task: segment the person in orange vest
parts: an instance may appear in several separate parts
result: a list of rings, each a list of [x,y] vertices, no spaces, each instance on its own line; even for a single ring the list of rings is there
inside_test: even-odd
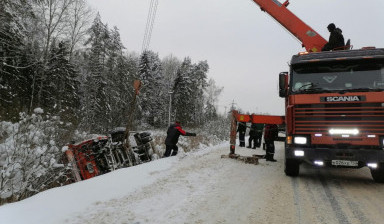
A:
[[[274,158],[275,149],[274,142],[278,137],[278,126],[275,124],[266,124],[264,130],[264,139],[266,146],[266,157],[265,155],[266,161],[276,162],[276,160]]]

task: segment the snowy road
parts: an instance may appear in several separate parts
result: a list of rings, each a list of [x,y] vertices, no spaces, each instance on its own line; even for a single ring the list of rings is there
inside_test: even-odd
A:
[[[286,177],[283,172],[283,146],[279,144],[277,148],[277,163],[268,163],[262,159],[259,165],[253,165],[229,159],[221,159],[219,155],[228,153],[228,147],[196,153],[182,158],[166,158],[170,160],[178,160],[156,183],[145,187],[123,198],[94,204],[75,219],[67,220],[67,223],[132,223],[136,224],[151,223],[255,223],[290,223],[294,224],[319,223],[365,223],[383,223],[384,217],[384,185],[373,183],[368,169],[353,170],[345,169],[317,169],[310,167],[302,167],[300,177],[296,178]],[[262,150],[237,149],[237,153],[244,155],[257,153],[262,154]],[[155,172],[151,175],[161,175]]]
[[[163,159],[124,169],[66,186],[45,191],[23,201],[6,205],[0,207],[0,224],[150,224],[283,224],[382,224],[384,219],[384,185],[373,182],[367,168],[357,170],[343,169],[318,169],[303,165],[298,178],[286,177],[283,171],[283,144],[277,144],[276,164],[261,159],[259,165],[246,164],[240,161],[220,158],[221,154],[229,154],[228,142],[218,146],[208,147],[200,151]],[[263,154],[263,150],[237,149],[237,153],[242,155]]]

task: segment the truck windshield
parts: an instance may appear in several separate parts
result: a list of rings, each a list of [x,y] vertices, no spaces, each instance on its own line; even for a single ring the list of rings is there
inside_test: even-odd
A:
[[[382,62],[360,63],[355,61],[353,62],[343,63],[337,62],[339,63],[305,64],[296,65],[292,67],[291,84],[291,92],[294,94],[330,92],[344,92],[379,91],[384,91],[384,63]]]

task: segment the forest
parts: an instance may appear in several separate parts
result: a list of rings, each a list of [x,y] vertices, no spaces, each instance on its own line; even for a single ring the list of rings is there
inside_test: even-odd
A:
[[[0,202],[11,197],[11,201],[21,200],[42,190],[65,183],[65,174],[68,168],[61,161],[62,147],[72,140],[80,140],[85,134],[107,134],[112,128],[126,126],[130,111],[134,111],[132,128],[144,130],[166,129],[170,121],[179,120],[187,127],[203,129],[220,138],[226,138],[226,126],[221,120],[226,118],[219,116],[216,106],[223,88],[216,85],[213,79],[208,78],[209,63],[205,60],[194,62],[187,55],[180,59],[172,55],[160,58],[158,53],[148,50],[141,52],[133,52],[126,48],[121,40],[118,27],[110,27],[103,22],[101,16],[90,8],[85,0],[0,0],[0,175]],[[134,96],[133,80],[140,80],[142,85],[133,109],[131,107]],[[225,133],[220,135],[218,129]],[[221,124],[222,129],[215,124]]]
[[[88,132],[103,132],[124,124],[133,95],[133,81],[137,79],[143,83],[138,99],[135,118],[136,124],[144,124],[154,127],[165,127],[168,122],[169,101],[172,100],[172,119],[178,119],[189,125],[199,125],[218,116],[215,105],[222,88],[217,87],[214,80],[208,78],[209,65],[207,61],[199,61],[195,63],[186,55],[182,60],[170,55],[160,59],[158,54],[149,50],[139,53],[130,51],[124,47],[117,27],[110,28],[107,24],[103,23],[99,14],[92,11],[84,0],[3,0],[0,15],[0,120],[18,121],[20,112],[31,113],[34,108],[41,108],[47,113],[60,117],[62,121],[71,122],[75,127]]]

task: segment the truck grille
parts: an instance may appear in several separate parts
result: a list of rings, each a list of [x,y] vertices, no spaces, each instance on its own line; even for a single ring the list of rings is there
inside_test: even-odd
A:
[[[384,135],[384,105],[381,103],[346,103],[342,104],[313,104],[295,105],[293,116],[294,124],[293,128],[296,134],[305,134],[322,133],[327,134],[330,128],[358,128],[361,134],[371,134]]]

